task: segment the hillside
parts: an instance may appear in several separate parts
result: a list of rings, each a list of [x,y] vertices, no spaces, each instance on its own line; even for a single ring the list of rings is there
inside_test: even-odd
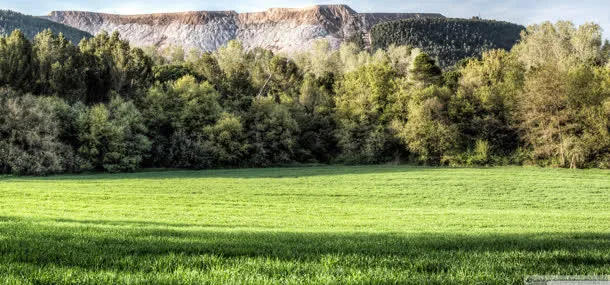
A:
[[[526,28],[522,26],[506,22],[488,20],[435,18],[436,19],[410,19],[381,23],[371,29],[371,40],[373,48],[386,48],[391,45],[409,45],[415,47],[422,48],[425,52],[438,59],[440,65],[444,67],[450,66],[467,57],[478,56],[485,50],[494,49],[503,49],[510,50],[520,37],[520,32]]]
[[[61,11],[51,12],[45,19],[68,25],[95,35],[103,31],[118,31],[134,45],[163,47],[180,45],[186,48],[197,48],[204,51],[212,51],[232,40],[240,40],[246,48],[260,47],[279,52],[293,52],[309,48],[316,39],[328,39],[335,48],[346,39],[360,33],[367,33],[370,28],[376,24],[395,20],[419,18],[444,18],[439,14],[403,13],[387,13],[358,13],[346,5],[323,5],[297,9],[275,8],[263,12],[249,13],[238,13],[234,11],[207,11],[138,15],[119,15],[72,11]]]
[[[56,33],[61,33],[68,39],[75,44],[79,43],[82,38],[91,37],[91,34],[82,31],[75,28],[41,18],[30,16],[15,12],[6,10],[0,10],[0,35],[5,34],[10,34],[13,30],[20,29],[28,38],[32,38],[40,32],[46,29],[50,29]]]

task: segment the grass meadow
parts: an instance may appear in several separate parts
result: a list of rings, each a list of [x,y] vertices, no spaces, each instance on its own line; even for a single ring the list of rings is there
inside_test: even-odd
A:
[[[168,171],[110,175],[55,176],[40,178],[0,176],[0,284],[288,284],[295,283],[350,284],[522,284],[527,275],[610,275],[610,172],[601,170],[575,170],[510,167],[477,169],[423,168],[404,166],[321,166],[298,168],[195,171]]]

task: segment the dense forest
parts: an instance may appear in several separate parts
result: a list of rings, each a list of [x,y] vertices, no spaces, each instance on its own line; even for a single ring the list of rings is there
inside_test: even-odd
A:
[[[47,29],[51,29],[58,33],[62,33],[71,43],[79,43],[84,38],[88,38],[93,37],[89,33],[52,21],[7,10],[0,10],[0,35],[8,34],[17,29],[21,30],[27,38],[31,39],[39,33]]]
[[[480,56],[483,52],[492,49],[501,49],[510,50],[520,38],[521,31],[526,30],[523,26],[506,22],[479,19],[431,18],[423,18],[419,19],[411,19],[381,23],[373,27],[370,32],[373,49],[386,49],[392,45],[406,45],[421,49],[432,57],[436,59],[441,67],[450,67],[463,58]]]
[[[246,50],[236,41],[212,53],[175,51],[166,56],[132,47],[117,34],[101,34],[74,45],[64,36],[45,31],[30,40],[20,30],[0,39],[0,131],[0,172],[27,175],[92,171],[123,172],[148,167],[181,168],[264,167],[278,165],[317,163],[375,164],[388,162],[455,166],[523,164],[559,167],[610,167],[610,84],[609,45],[602,43],[600,27],[591,23],[576,27],[567,21],[530,26],[512,50],[490,50],[480,57],[463,60],[445,73],[430,56],[408,46],[390,46],[372,53],[360,50],[355,44],[346,44],[334,51],[326,41],[320,41],[309,51],[287,58],[262,49]]]

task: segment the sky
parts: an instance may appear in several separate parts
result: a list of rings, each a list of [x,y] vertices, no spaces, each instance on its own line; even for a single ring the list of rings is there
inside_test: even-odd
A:
[[[448,17],[469,18],[473,16],[479,16],[483,18],[501,20],[527,25],[546,21],[569,20],[577,24],[588,22],[595,22],[601,25],[605,32],[605,39],[610,35],[610,2],[602,0],[505,0],[501,1],[475,0],[450,1],[446,0],[410,1],[400,0],[381,0],[371,1],[359,0],[327,1],[307,0],[234,0],[212,1],[174,0],[62,0],[57,1],[45,0],[0,0],[0,9],[8,9],[31,15],[45,15],[54,10],[76,10],[123,14],[131,14],[204,10],[234,10],[238,12],[252,12],[261,11],[274,7],[302,7],[320,4],[346,4],[359,12],[427,12],[440,13]]]

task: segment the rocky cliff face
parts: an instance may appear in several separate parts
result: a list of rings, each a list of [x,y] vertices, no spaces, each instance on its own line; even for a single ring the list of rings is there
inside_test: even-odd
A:
[[[207,11],[163,14],[133,15],[119,15],[71,11],[52,12],[44,18],[95,34],[105,31],[110,32],[117,31],[136,46],[154,46],[163,47],[180,45],[186,48],[196,48],[206,51],[212,51],[235,39],[241,41],[246,48],[262,47],[278,52],[293,52],[309,48],[316,39],[327,39],[333,46],[337,46],[347,38],[357,33],[367,33],[374,24],[395,20],[417,18],[436,18],[444,16],[437,14],[403,13],[393,14],[361,14],[344,5],[325,5],[298,9],[277,8],[255,13],[237,13],[233,11],[205,12]]]

